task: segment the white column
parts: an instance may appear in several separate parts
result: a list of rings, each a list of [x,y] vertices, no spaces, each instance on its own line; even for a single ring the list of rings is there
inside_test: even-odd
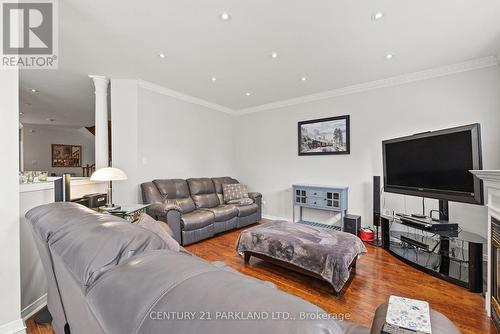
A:
[[[95,88],[95,164],[97,169],[109,166],[108,145],[108,115],[107,96],[109,81],[109,79],[104,76],[90,75],[89,76],[93,81]]]

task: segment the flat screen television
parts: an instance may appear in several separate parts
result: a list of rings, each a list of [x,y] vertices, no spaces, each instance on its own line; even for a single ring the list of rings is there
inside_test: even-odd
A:
[[[442,130],[429,132],[383,141],[384,185],[384,191],[394,193],[459,202],[478,204],[483,204],[482,182],[469,171],[482,169],[482,162],[480,128],[479,123]]]

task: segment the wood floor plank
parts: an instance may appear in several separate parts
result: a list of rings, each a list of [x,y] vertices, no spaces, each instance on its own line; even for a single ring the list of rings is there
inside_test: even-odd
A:
[[[480,294],[472,293],[465,289],[426,274],[400,261],[381,248],[367,245],[368,253],[359,259],[353,279],[340,296],[331,295],[331,288],[324,282],[287,270],[252,257],[249,264],[245,264],[235,251],[236,243],[241,230],[235,230],[186,247],[192,253],[209,261],[222,261],[244,274],[274,283],[279,289],[307,300],[333,314],[345,314],[351,321],[370,326],[374,312],[378,305],[388,300],[390,295],[397,295],[429,301],[431,307],[445,315],[456,324],[463,334],[493,334],[498,332],[484,310],[484,299]],[[28,334],[49,334],[53,333],[49,326],[37,326],[31,318],[27,322]]]

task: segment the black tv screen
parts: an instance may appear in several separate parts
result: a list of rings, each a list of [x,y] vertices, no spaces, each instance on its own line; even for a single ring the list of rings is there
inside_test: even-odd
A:
[[[482,169],[481,156],[480,133],[479,123],[466,126],[443,130],[423,133],[411,136],[383,141],[384,163],[384,191],[462,202],[481,204],[482,200],[481,182],[469,170]]]

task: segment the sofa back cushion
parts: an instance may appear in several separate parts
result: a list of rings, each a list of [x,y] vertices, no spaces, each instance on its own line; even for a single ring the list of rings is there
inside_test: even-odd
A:
[[[141,184],[141,188],[143,203],[149,204],[162,203],[164,200],[164,198],[159,191],[156,185],[152,182],[146,182]]]
[[[224,203],[223,192],[223,184],[235,184],[239,183],[239,181],[233,178],[229,177],[215,177],[217,178],[212,178],[212,180],[214,184],[215,190],[221,204]]]
[[[171,203],[178,205],[181,209],[181,213],[187,213],[196,209],[195,204],[190,196],[190,192],[186,181],[182,179],[166,179],[162,180],[154,180],[153,182],[156,186],[166,202]]]
[[[215,207],[221,204],[215,192],[215,188],[213,183],[210,178],[191,178],[187,180],[191,194],[191,196],[194,201],[197,208],[210,208]]]
[[[101,275],[129,259],[142,253],[154,250],[166,249],[167,245],[158,235],[117,217],[107,214],[100,214],[79,204],[66,202],[57,202],[36,207],[27,213],[26,217],[33,227],[35,237],[47,245],[52,257],[61,261],[84,291],[98,279]],[[44,268],[49,272],[53,268]]]

